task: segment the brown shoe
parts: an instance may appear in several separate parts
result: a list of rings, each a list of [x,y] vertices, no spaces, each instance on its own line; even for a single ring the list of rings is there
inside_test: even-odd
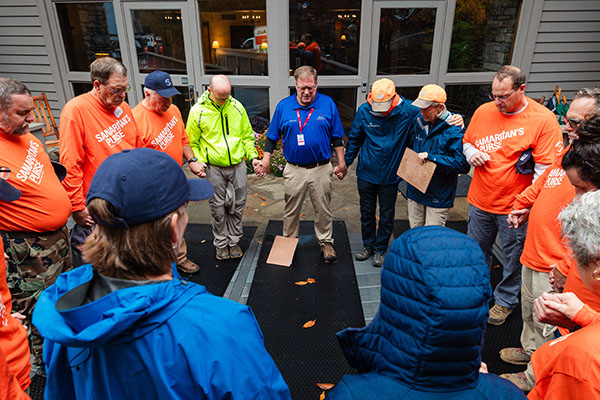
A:
[[[508,317],[512,312],[512,309],[502,306],[498,305],[494,305],[489,312],[488,324],[495,325],[502,325]]]
[[[513,383],[521,390],[526,393],[531,391],[534,386],[528,381],[524,372],[520,372],[516,373],[509,373],[501,374],[500,377],[508,380]]]
[[[331,243],[325,243],[321,245],[321,252],[323,255],[324,261],[328,263],[336,261],[337,259],[336,253]]]
[[[223,247],[225,248],[217,248],[216,251],[216,259],[219,260],[226,260],[230,258],[229,248],[227,247]]]
[[[239,245],[235,245],[230,247],[229,248],[229,254],[230,258],[235,259],[240,258],[243,256],[243,252]]]
[[[182,263],[177,265],[177,267],[180,271],[181,272],[189,274],[192,274],[200,270],[200,268],[197,264],[190,260],[186,258]]]
[[[500,350],[499,354],[501,359],[505,362],[512,364],[519,365],[525,365],[530,362],[531,356],[522,348],[511,347]]]

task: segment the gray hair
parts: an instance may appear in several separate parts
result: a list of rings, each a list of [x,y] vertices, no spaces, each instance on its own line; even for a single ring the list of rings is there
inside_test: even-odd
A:
[[[12,106],[12,99],[13,95],[31,95],[29,89],[22,83],[18,81],[8,77],[0,77],[0,110],[4,113],[6,113],[6,110]]]
[[[302,78],[313,77],[315,82],[316,83],[318,79],[318,75],[316,69],[315,69],[311,66],[303,66],[299,67],[295,70],[293,75],[296,82],[297,82],[299,78]]]
[[[586,267],[596,260],[600,259],[600,190],[584,193],[582,196],[577,198],[560,213],[558,218],[562,226],[562,236],[567,239],[577,262],[581,266]]]
[[[593,88],[583,88],[577,91],[573,96],[573,100],[581,98],[590,98],[594,100],[594,107],[591,114],[596,116],[600,116],[600,87],[595,87]]]
[[[97,59],[91,63],[90,68],[90,74],[92,83],[97,80],[102,84],[105,85],[108,80],[109,80],[111,75],[115,74],[126,77],[127,75],[127,70],[125,66],[119,61],[113,58],[109,57],[103,57]]]
[[[155,90],[145,87],[144,88],[144,94],[148,93],[149,94],[151,95],[156,92]]]

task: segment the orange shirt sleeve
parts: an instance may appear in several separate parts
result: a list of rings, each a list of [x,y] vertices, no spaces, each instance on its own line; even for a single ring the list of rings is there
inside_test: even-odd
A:
[[[573,319],[573,322],[582,327],[584,327],[596,322],[600,322],[600,313],[594,310],[586,304],[584,304],[583,308],[577,312]]]
[[[540,164],[549,165],[553,162],[556,157],[556,150],[557,146],[562,147],[562,130],[553,113],[549,109],[544,110],[545,117],[542,123],[542,127],[538,134],[537,140],[534,141],[532,155],[535,162]],[[533,100],[529,99],[530,103]]]
[[[542,175],[531,185],[527,187],[524,191],[519,194],[515,195],[515,200],[513,204],[513,209],[520,210],[526,208],[531,208],[534,203],[547,180],[551,168],[546,168]]]
[[[60,118],[60,125],[61,137],[59,145],[60,162],[66,167],[67,174],[62,184],[69,195],[72,204],[73,212],[85,209],[85,198],[83,184],[83,171],[82,166],[85,158],[84,135],[83,127],[79,125],[80,118],[76,118],[75,114],[80,112],[68,103],[63,109]]]
[[[536,386],[528,395],[528,400],[579,400],[583,399],[590,400],[600,400],[600,390],[598,390],[598,382],[590,382],[571,376],[559,373],[555,373],[550,378],[542,380],[542,382],[536,382]]]

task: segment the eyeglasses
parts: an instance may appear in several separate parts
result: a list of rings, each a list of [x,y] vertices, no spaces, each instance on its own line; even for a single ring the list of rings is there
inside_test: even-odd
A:
[[[308,91],[312,91],[316,89],[316,86],[310,86],[300,87],[296,86],[296,87],[299,92]]]
[[[490,99],[491,100],[497,100],[504,101],[508,99],[515,91],[516,90],[512,90],[509,94],[503,95],[495,95],[492,93],[488,94],[488,96]]]
[[[579,125],[580,125],[582,121],[581,119],[576,119],[568,118],[564,117],[565,121],[572,129],[577,129]]]
[[[105,85],[113,94],[118,95],[119,95],[123,93],[127,93],[131,88],[131,87],[129,84],[127,87],[118,89],[115,89]]]
[[[0,179],[7,180],[11,171],[12,170],[8,167],[0,167]]]

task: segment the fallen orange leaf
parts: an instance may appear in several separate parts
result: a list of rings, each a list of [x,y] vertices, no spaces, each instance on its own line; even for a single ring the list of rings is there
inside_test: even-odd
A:
[[[308,278],[306,282],[309,283],[314,283],[317,281],[313,278]]]
[[[316,323],[316,320],[312,320],[307,322],[303,325],[303,328],[309,328],[313,327]]]
[[[263,202],[262,201],[261,206],[265,206],[266,204],[267,203]]]
[[[302,286],[307,284],[310,282],[304,281],[298,281],[294,283],[297,285]]]
[[[301,213],[300,216],[305,216],[305,214],[303,213]]]
[[[260,200],[266,201],[266,198],[263,196],[259,197],[262,199]]]
[[[491,268],[497,269],[495,268],[500,268],[500,265],[495,265]]]
[[[201,241],[201,243],[205,243],[207,241],[205,239]]]
[[[347,207],[345,207],[345,210],[349,210],[349,208]]]
[[[258,196],[258,193],[254,193],[253,196],[256,196],[254,197]]]
[[[320,400],[325,400],[325,392],[323,391],[320,396]]]
[[[316,384],[320,389],[327,390],[328,390],[334,387],[335,385],[331,383],[318,383]]]

